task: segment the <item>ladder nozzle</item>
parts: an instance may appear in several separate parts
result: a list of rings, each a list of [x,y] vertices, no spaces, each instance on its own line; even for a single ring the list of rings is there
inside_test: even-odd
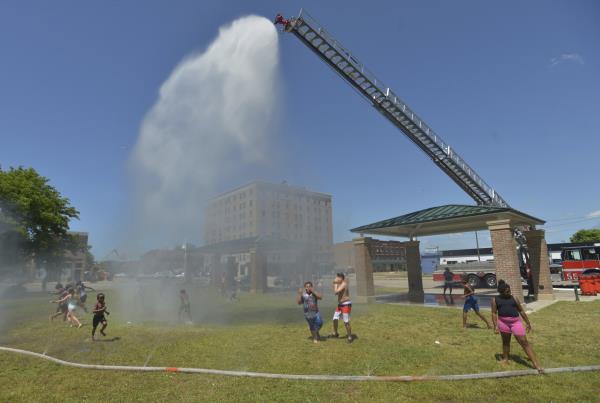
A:
[[[277,14],[274,21],[274,25],[278,25],[279,24],[283,26],[284,28],[285,29],[289,23],[289,20],[284,18],[281,14]]]

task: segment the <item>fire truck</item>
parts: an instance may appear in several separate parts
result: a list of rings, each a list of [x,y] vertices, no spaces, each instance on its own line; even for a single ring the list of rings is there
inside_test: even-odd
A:
[[[453,281],[457,283],[466,278],[468,283],[474,288],[484,286],[495,288],[497,284],[496,274],[494,261],[490,260],[491,261],[475,262],[450,264],[450,265],[445,264],[439,265],[432,275],[433,281],[438,282],[442,282],[445,280],[444,275],[445,269],[448,267],[453,274]]]
[[[600,243],[596,243],[591,246],[581,246],[564,248],[561,253],[562,265],[562,276],[564,281],[576,281],[585,270],[592,269],[600,269]]]

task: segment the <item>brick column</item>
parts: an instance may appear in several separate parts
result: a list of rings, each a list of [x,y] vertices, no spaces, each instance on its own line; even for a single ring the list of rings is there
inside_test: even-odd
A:
[[[374,302],[375,297],[373,276],[372,259],[369,247],[369,244],[372,238],[367,237],[353,238],[353,250],[355,258],[355,270],[357,287],[356,296],[357,302]]]
[[[406,251],[406,260],[408,283],[409,288],[408,297],[410,302],[423,302],[424,296],[421,261],[419,248],[420,242],[418,241],[408,241],[403,243]]]
[[[250,293],[263,293],[267,291],[267,272],[266,268],[267,262],[266,256],[265,256],[263,251],[258,248],[253,248],[249,250],[250,256],[250,262],[249,266],[250,274]]]
[[[529,254],[534,285],[534,293],[537,299],[551,300],[554,299],[551,276],[549,268],[548,253],[544,230],[533,230],[524,232],[524,234],[527,240],[527,246]]]
[[[507,282],[511,287],[512,294],[523,302],[524,300],[522,289],[517,250],[517,244],[513,236],[513,229],[510,220],[500,220],[487,223],[490,231],[492,243],[497,282],[501,279]]]

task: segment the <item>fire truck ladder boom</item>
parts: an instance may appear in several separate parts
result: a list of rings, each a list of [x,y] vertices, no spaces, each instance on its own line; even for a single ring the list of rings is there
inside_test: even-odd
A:
[[[285,31],[292,33],[298,38],[365,98],[383,115],[398,128],[414,143],[430,157],[436,165],[440,168],[470,196],[475,200],[478,205],[485,205],[503,207],[509,207],[508,203],[489,185],[446,143],[386,85],[372,74],[361,62],[344,47],[319,24],[305,12],[301,10],[299,16],[290,19],[283,24]]]

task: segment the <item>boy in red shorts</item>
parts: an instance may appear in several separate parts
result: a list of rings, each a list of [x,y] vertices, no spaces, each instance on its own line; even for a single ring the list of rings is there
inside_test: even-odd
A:
[[[347,339],[348,343],[352,343],[353,339],[353,336],[351,331],[350,318],[351,309],[352,305],[350,297],[348,284],[343,273],[337,273],[333,283],[333,290],[338,299],[338,304],[333,317],[333,329],[334,333],[329,337],[339,338],[338,327],[339,316],[342,316],[347,333]]]

